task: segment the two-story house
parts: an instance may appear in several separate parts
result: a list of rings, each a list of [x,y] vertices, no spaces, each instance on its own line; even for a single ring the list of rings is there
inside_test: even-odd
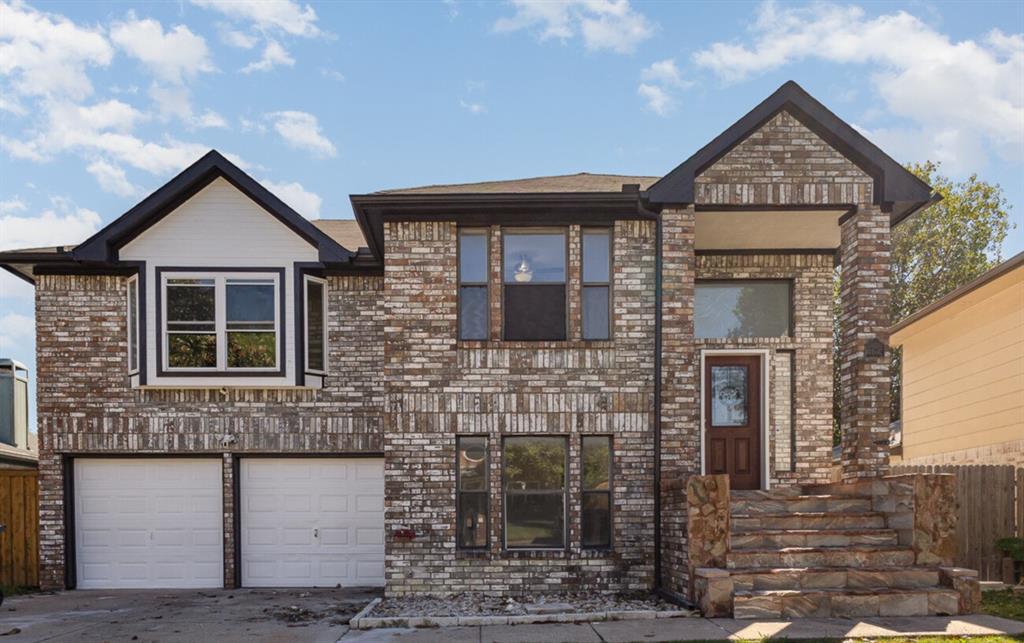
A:
[[[792,82],[788,83],[664,177],[584,174],[382,191],[350,197],[356,220],[307,221],[216,152],[211,152],[108,226],[76,246],[1,253],[0,263],[36,286],[42,576],[46,587],[284,586],[383,585],[391,596],[417,593],[660,590],[691,596],[685,483],[694,474],[724,474],[733,490],[768,490],[828,482],[832,447],[833,277],[837,265],[842,274],[844,468],[847,478],[874,478],[887,470],[889,228],[932,202],[930,189]],[[837,522],[823,521],[796,531],[821,530],[871,564],[896,563],[897,533],[874,519],[869,502]]]

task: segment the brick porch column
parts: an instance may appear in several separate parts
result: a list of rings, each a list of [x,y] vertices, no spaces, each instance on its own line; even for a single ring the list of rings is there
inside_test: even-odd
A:
[[[686,483],[689,476],[700,473],[700,452],[698,422],[697,360],[695,353],[693,317],[694,285],[696,266],[694,247],[695,211],[692,205],[685,208],[665,208],[662,213],[662,373],[661,416],[662,588],[683,595],[689,594],[689,566],[687,558]]]
[[[890,378],[887,328],[890,320],[890,232],[889,215],[874,205],[863,205],[841,227],[841,303],[840,326],[842,462],[844,480],[878,476],[888,473],[890,407]]]

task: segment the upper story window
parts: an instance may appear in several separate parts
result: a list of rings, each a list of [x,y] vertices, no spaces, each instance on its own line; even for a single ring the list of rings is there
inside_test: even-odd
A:
[[[327,284],[326,280],[306,275],[304,279],[305,303],[305,362],[307,371],[318,374],[322,374],[326,372],[327,346]]]
[[[503,300],[504,340],[565,340],[567,335],[566,292],[566,234],[565,230],[549,231],[521,231],[506,228],[503,237],[503,271],[504,295]]]
[[[135,374],[139,369],[139,276],[131,276],[127,282],[127,306],[126,310],[127,320],[128,362],[129,374]]]
[[[792,335],[792,310],[791,282],[787,280],[727,280],[723,281],[701,281],[696,283],[694,307],[695,337],[700,338],[783,337]]]
[[[465,340],[488,340],[489,300],[488,294],[489,270],[488,238],[487,231],[482,229],[464,229],[459,231],[458,265],[459,275],[459,338]]]
[[[254,272],[233,274],[183,273],[168,273],[163,276],[162,288],[166,311],[162,329],[162,355],[167,371],[273,371],[280,369],[281,322],[280,274]]]
[[[582,233],[582,335],[584,340],[606,340],[610,338],[610,321],[611,247],[611,235],[609,229],[584,229]]]

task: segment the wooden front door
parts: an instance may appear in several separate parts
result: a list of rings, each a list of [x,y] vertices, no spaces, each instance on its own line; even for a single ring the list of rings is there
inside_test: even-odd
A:
[[[761,477],[760,437],[761,433],[761,409],[760,356],[710,356],[705,359],[704,391],[705,452],[707,460],[706,474],[729,474],[731,489],[760,489]]]

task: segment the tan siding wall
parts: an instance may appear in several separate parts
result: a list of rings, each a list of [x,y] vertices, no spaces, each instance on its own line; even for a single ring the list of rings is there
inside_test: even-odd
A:
[[[903,440],[905,461],[1016,441],[1024,434],[1024,268],[1019,268],[992,281],[894,334],[892,344],[903,346]]]

